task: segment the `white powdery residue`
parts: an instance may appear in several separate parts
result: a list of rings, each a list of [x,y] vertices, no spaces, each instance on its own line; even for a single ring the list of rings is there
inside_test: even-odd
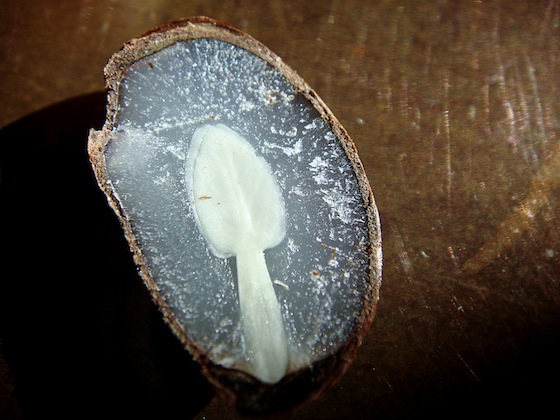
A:
[[[298,139],[293,145],[291,148],[291,152],[290,150],[291,155],[295,155],[300,154],[303,150],[303,144],[302,139]]]
[[[177,128],[187,127],[193,123],[192,120],[181,117],[174,117],[173,119],[169,119],[165,120],[162,119],[154,121],[150,121],[143,124],[145,129],[154,133],[159,134],[163,132]]]
[[[309,130],[317,128],[316,120],[313,120],[312,122],[304,126],[305,129],[308,130]],[[299,122],[305,122],[303,121],[299,120],[301,121]]]
[[[292,156],[300,154],[303,150],[302,140],[298,139],[292,146],[283,146],[279,144],[268,142],[264,142],[265,147],[272,149],[282,150],[281,151],[288,156]],[[272,131],[273,129],[271,126],[271,131],[274,133],[278,133],[278,131]],[[284,133],[279,133],[282,134]]]
[[[280,129],[277,128],[273,125],[271,125],[270,129],[271,133],[276,134],[278,134],[282,136],[290,136],[289,133],[280,128]],[[296,128],[296,132],[297,134],[297,130]]]
[[[329,162],[325,160],[324,161],[321,157],[317,156],[313,160],[309,165],[310,165],[312,171],[316,171],[321,170],[325,168],[328,168],[329,164]]]
[[[310,123],[304,126],[304,129],[309,130],[315,128],[315,125],[313,121],[312,123]],[[303,122],[301,119],[300,122]]]
[[[331,267],[338,267],[339,265],[339,261],[334,258],[333,258],[328,261],[328,265]]]
[[[329,131],[324,135],[325,140],[330,141],[331,141],[335,140],[335,136],[333,132]]]
[[[344,153],[343,149],[340,147],[330,147],[328,152],[326,152],[326,156],[331,159],[337,159],[341,157]],[[340,168],[349,168],[349,163],[347,162],[343,162],[345,163],[341,164]]]
[[[161,139],[148,130],[139,129],[128,125],[124,125],[114,131],[114,135],[123,140],[114,143],[118,152],[112,154],[112,159],[114,164],[119,167],[126,166],[128,161],[134,160],[136,163],[136,167],[148,167],[156,152],[155,152],[161,145]]]
[[[322,198],[330,207],[332,216],[337,218],[344,223],[348,224],[353,221],[353,208],[355,204],[354,197],[350,196],[342,191],[334,189],[336,190],[327,191],[323,190],[322,193],[324,194]]]
[[[288,104],[289,102],[293,101],[295,97],[293,94],[284,92],[283,91],[279,93],[279,95],[284,104]]]
[[[290,104],[295,98],[294,92],[290,89],[284,90],[281,89],[285,89],[283,86],[277,83],[273,83],[272,85],[268,84],[265,85],[262,81],[257,80],[258,86],[253,86],[252,90],[255,94],[259,101],[268,106],[269,105],[278,104],[286,106]]]
[[[277,102],[278,99],[275,91],[269,88],[263,84],[259,84],[259,85],[255,90],[255,94],[256,92],[257,96],[262,103],[266,105],[270,105]]]
[[[233,321],[228,317],[225,317],[220,320],[219,325],[222,329],[227,327],[233,325]],[[221,303],[223,299],[223,295],[219,294],[216,295],[218,303]]]
[[[305,197],[305,193],[300,185],[296,185],[291,188],[290,193],[301,197]]]
[[[154,182],[155,185],[162,186],[166,184],[170,179],[170,175],[169,171],[165,171],[167,172],[163,175],[156,177],[153,182]]]
[[[172,144],[172,145],[167,146],[166,150],[171,153],[177,158],[181,161],[185,161],[185,157],[184,148],[176,144]]]
[[[330,183],[328,172],[327,170],[329,166],[329,162],[317,156],[310,163],[310,169],[313,174],[313,178],[318,185],[326,185]]]
[[[324,172],[320,172],[315,175],[313,175],[313,178],[318,185],[328,185],[329,183],[329,179],[326,173]]]
[[[244,112],[250,111],[254,109],[256,106],[254,103],[249,100],[242,94],[240,94],[237,99],[239,106],[239,111]]]
[[[299,247],[292,238],[288,238],[287,242],[287,246],[290,251],[290,252],[294,253],[299,252]]]
[[[324,266],[320,265],[310,272],[309,276],[310,276],[313,286],[314,284],[315,293],[324,294],[326,288],[330,282],[330,276],[326,276],[322,274],[326,270]],[[323,305],[324,308],[327,305]]]
[[[368,246],[369,240],[367,237],[363,236],[359,239],[358,246],[360,249],[364,249]]]

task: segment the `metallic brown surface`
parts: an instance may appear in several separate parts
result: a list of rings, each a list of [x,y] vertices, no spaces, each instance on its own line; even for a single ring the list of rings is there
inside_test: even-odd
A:
[[[125,401],[120,410],[140,410],[152,399],[177,415],[202,409],[211,396],[179,392],[165,399],[177,387],[192,390],[202,387],[191,374],[189,388],[170,372],[182,359],[172,340],[159,325],[148,299],[129,271],[126,253],[111,240],[104,255],[85,259],[75,245],[61,249],[77,262],[90,265],[70,272],[48,286],[39,274],[60,273],[68,259],[53,259],[52,238],[70,236],[89,251],[89,242],[117,232],[88,171],[85,144],[88,126],[101,126],[103,96],[76,97],[103,89],[102,69],[107,59],[123,42],[165,22],[190,15],[207,15],[245,30],[278,54],[318,92],[354,139],[373,188],[382,219],[385,265],[379,312],[357,358],[343,379],[318,401],[302,410],[296,418],[406,418],[422,414],[448,418],[488,414],[537,416],[554,407],[558,391],[559,318],[560,224],[556,215],[560,206],[560,4],[556,0],[532,1],[267,1],[26,1],[4,0],[0,6],[1,83],[0,148],[2,211],[2,291],[0,295],[2,351],[9,370],[2,380],[15,388],[5,399],[24,413],[43,414],[109,407],[108,401]],[[212,402],[199,417],[235,418],[221,403]],[[92,228],[84,223],[80,211],[100,215]],[[19,320],[29,312],[39,324]]]

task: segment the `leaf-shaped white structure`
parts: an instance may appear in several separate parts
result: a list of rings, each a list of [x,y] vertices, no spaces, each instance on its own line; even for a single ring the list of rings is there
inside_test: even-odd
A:
[[[275,383],[285,375],[288,365],[288,346],[281,311],[265,261],[263,250],[277,246],[285,238],[285,209],[280,190],[269,166],[263,158],[258,156],[248,141],[235,131],[222,124],[203,126],[194,132],[187,160],[190,169],[187,173],[187,181],[199,226],[202,233],[215,255],[224,258],[235,256],[237,264],[238,292],[247,352],[252,374],[264,382]]]

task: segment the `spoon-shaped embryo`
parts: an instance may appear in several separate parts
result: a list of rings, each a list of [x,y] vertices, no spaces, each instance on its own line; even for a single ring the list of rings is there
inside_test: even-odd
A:
[[[286,232],[286,221],[285,208],[280,189],[270,167],[263,157],[257,155],[255,150],[243,136],[223,124],[200,126],[193,135],[187,158],[187,183],[198,225],[212,252],[219,258],[236,257],[238,294],[250,373],[263,382],[270,383],[278,382],[286,373],[289,364],[288,345],[280,306],[265,261],[264,250],[275,247],[284,239]]]

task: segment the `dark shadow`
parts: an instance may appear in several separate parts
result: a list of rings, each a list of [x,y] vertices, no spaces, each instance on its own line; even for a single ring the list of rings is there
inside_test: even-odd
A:
[[[95,93],[65,101],[30,115],[0,130],[0,236],[1,240],[0,309],[0,344],[14,388],[12,395],[24,418],[134,418],[138,416],[142,418],[189,418],[199,412],[214,395],[188,354],[164,323],[137,273],[117,220],[97,186],[87,158],[86,145],[89,128],[101,128],[105,114],[105,93]]]

